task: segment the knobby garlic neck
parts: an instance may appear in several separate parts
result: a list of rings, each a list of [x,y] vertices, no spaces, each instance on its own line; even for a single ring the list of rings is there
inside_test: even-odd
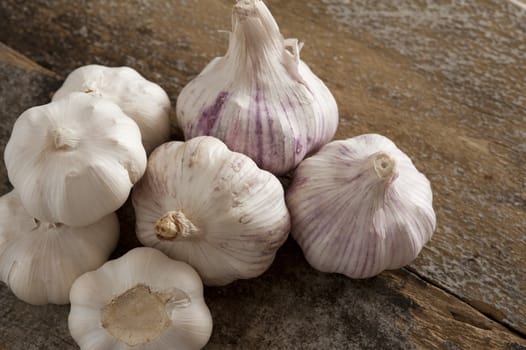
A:
[[[157,222],[155,226],[155,232],[157,237],[161,240],[165,240],[172,241],[180,237],[187,238],[191,237],[198,233],[199,229],[186,217],[182,211],[176,210],[178,211],[170,211],[164,214]]]
[[[228,68],[236,78],[236,82],[249,86],[254,82],[274,84],[282,79],[283,71],[287,72],[292,80],[304,84],[303,78],[298,74],[300,44],[298,47],[297,40],[285,40],[281,34],[278,26],[271,13],[261,0],[247,1],[239,0],[234,9],[233,20],[233,28],[227,53],[224,57]],[[292,52],[286,50],[290,45]],[[296,43],[291,46],[291,42]]]
[[[275,64],[280,64],[280,60],[282,52],[282,38],[280,34],[268,29],[264,27],[262,21],[256,17],[249,17],[238,22],[231,36],[230,44],[226,56],[233,59],[232,62],[236,71],[239,75],[248,73],[263,74]]]
[[[53,146],[55,150],[63,150],[63,151],[75,149],[79,143],[79,139],[75,135],[73,131],[67,128],[58,127],[51,132],[51,138]]]
[[[233,33],[235,38],[261,48],[265,46],[275,46],[279,48],[279,42],[282,37],[280,33],[279,27],[267,7],[259,0],[239,0],[234,7],[233,16]]]

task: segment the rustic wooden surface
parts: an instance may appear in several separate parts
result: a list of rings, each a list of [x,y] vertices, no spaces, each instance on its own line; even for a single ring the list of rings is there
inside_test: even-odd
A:
[[[519,6],[521,0],[438,1],[430,0],[395,0],[387,2],[335,0],[289,1],[267,0],[286,37],[296,37],[306,42],[302,57],[334,92],[340,107],[339,139],[369,132],[379,132],[394,140],[432,181],[439,228],[416,262],[406,268],[361,281],[319,273],[308,266],[296,244],[290,239],[280,251],[272,268],[259,279],[236,282],[224,288],[206,288],[205,295],[214,318],[214,331],[208,349],[526,349],[526,51],[526,11]],[[0,9],[0,57],[0,148],[2,152],[16,116],[31,106],[46,103],[63,78],[75,67],[90,63],[131,66],[166,88],[175,103],[178,92],[212,58],[225,52],[227,35],[217,30],[229,30],[231,0],[115,1],[1,0]],[[0,285],[0,349],[76,349],[67,329],[68,306],[33,307],[16,300],[4,285]],[[127,205],[119,213],[122,223],[122,239],[115,256],[138,244],[133,235],[133,210]],[[0,192],[5,193],[10,189],[3,165],[0,169]]]

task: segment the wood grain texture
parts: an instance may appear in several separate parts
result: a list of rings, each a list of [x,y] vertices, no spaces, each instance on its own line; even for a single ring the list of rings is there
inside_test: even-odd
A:
[[[388,272],[368,281],[351,281],[340,276],[319,274],[308,267],[293,240],[280,250],[272,269],[259,279],[234,283],[224,288],[206,288],[206,297],[214,318],[215,330],[208,349],[421,349],[525,349],[526,319],[526,98],[526,14],[509,1],[485,0],[469,3],[461,1],[400,0],[376,4],[363,0],[328,0],[307,2],[267,0],[285,36],[306,41],[303,58],[334,92],[340,107],[339,139],[370,132],[387,135],[414,160],[417,167],[429,177],[433,185],[438,222],[436,234],[409,271]],[[90,63],[131,66],[166,88],[174,103],[180,89],[212,58],[225,52],[227,35],[217,30],[229,30],[231,1],[206,0],[158,2],[134,1],[123,2],[95,1],[76,3],[63,0],[17,1],[5,0],[0,3],[0,40],[27,56],[29,60],[0,45],[0,124],[2,153],[14,119],[27,107],[45,102],[59,82],[50,70],[63,77],[75,67]],[[0,349],[76,349],[65,328],[66,307],[33,308],[15,300],[2,284],[0,288]],[[138,244],[133,235],[133,210],[127,205],[119,213],[123,226],[121,242],[115,256]],[[3,166],[0,171],[3,194],[9,189]]]

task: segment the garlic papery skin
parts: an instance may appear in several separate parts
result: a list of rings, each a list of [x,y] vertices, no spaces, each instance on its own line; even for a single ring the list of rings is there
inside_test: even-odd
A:
[[[17,193],[13,191],[0,198],[0,281],[5,282],[15,295],[20,299],[28,303],[38,305],[51,303],[56,304],[69,304],[69,293],[71,286],[77,277],[86,272],[98,268],[107,260],[117,243],[119,235],[119,224],[116,214],[112,213],[96,223],[86,227],[76,228],[64,225],[40,222],[29,215],[22,205]]]
[[[90,225],[118,209],[127,199],[134,183],[139,180],[145,170],[147,162],[146,154],[141,142],[140,131],[135,122],[124,114],[117,105],[108,100],[82,93],[72,93],[66,97],[42,106],[32,108],[26,111],[16,120],[11,137],[6,147],[4,157],[9,179],[19,194],[22,202],[30,215],[43,222],[56,222],[78,227]]]
[[[323,147],[317,154],[303,161],[298,167],[286,197],[292,220],[292,235],[301,247],[308,262],[319,271],[341,273],[352,278],[368,278],[388,269],[396,269],[406,265],[415,259],[423,247],[431,238],[436,226],[436,219],[432,204],[432,191],[428,179],[416,169],[410,158],[386,137],[375,134],[367,134],[345,140],[332,142]]]
[[[71,309],[68,322],[70,333],[82,350],[126,350],[197,350],[205,346],[209,339],[212,331],[212,320],[210,312],[203,298],[203,285],[197,273],[187,264],[170,259],[158,250],[143,247],[131,250],[119,259],[108,262],[95,271],[84,274],[75,281],[70,293]]]
[[[188,263],[196,269],[206,285],[225,285],[237,279],[245,279],[259,276],[270,266],[278,249],[287,238],[290,227],[290,217],[285,204],[283,188],[278,179],[269,172],[259,169],[249,157],[229,150],[221,141],[213,137],[203,136],[184,142],[169,142],[157,148],[150,157],[145,175],[133,190],[132,199],[136,215],[136,232],[139,239],[144,245],[159,249],[171,257]]]
[[[69,74],[61,88],[53,95],[53,101],[63,98],[73,92],[82,92],[108,99],[116,104],[130,117],[136,122],[140,129],[144,147],[148,153],[161,144],[168,141],[170,137],[170,118],[171,102],[166,92],[158,85],[146,79],[135,70],[129,67],[108,67],[100,65],[88,65],[77,68]]]
[[[338,109],[334,97],[325,85],[300,58],[299,54],[302,46],[296,39],[284,39],[271,13],[261,0],[239,0],[233,9],[233,29],[230,35],[230,43],[226,55],[212,60],[203,71],[183,89],[178,97],[176,108],[178,124],[187,140],[196,136],[209,135],[221,139],[232,150],[246,154],[254,160],[258,166],[275,174],[283,174],[294,168],[308,154],[312,153],[331,140],[335,133],[338,122]]]

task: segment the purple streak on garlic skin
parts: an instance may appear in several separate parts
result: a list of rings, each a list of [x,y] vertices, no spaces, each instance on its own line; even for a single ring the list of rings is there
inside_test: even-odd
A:
[[[285,140],[283,141],[284,143],[289,142],[293,144],[293,146],[295,145],[297,137],[297,131],[292,125],[291,120],[288,109],[285,107],[283,101],[280,100],[279,104],[284,113],[287,123],[291,131],[292,139],[293,140]],[[292,152],[292,161],[295,165],[296,163],[296,152]],[[286,159],[283,159],[283,167],[287,166],[286,165]],[[289,104],[289,111],[290,109],[290,102]]]
[[[263,162],[263,130],[261,118],[260,103],[260,94],[261,92],[259,88],[256,88],[255,102],[256,108],[256,121],[255,134],[257,138],[257,156],[255,160],[258,165],[261,165]]]
[[[226,100],[227,100],[228,96],[228,92],[221,92],[217,97],[213,105],[206,108],[201,114],[198,124],[198,128],[199,132],[203,134],[208,136],[215,127]]]
[[[263,105],[264,105],[265,114],[266,116],[269,129],[270,143],[271,147],[270,148],[270,153],[274,156],[276,155],[275,148],[274,128],[273,129],[274,121],[270,114],[269,110],[268,105],[264,99]]]

